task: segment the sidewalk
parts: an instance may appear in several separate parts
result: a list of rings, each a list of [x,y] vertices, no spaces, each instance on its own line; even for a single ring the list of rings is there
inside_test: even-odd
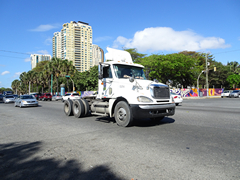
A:
[[[206,99],[217,98],[221,98],[221,96],[210,96],[206,97],[208,96],[205,96],[201,97],[181,97],[184,99]]]

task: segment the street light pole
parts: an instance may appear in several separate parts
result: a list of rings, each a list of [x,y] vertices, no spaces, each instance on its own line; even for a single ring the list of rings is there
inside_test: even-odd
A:
[[[73,91],[75,91],[74,82],[69,75],[66,75],[67,78],[70,78],[73,84]]]
[[[206,82],[207,94],[207,98],[209,96],[208,91],[208,64],[207,59],[208,57],[206,53]]]
[[[202,73],[206,71],[203,70],[199,75],[197,80],[197,84],[198,94],[198,98],[199,96],[199,78]]]

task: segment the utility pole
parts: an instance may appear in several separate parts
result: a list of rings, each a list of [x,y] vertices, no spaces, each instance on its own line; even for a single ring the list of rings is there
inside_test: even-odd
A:
[[[208,89],[208,64],[207,59],[208,57],[206,53],[206,84],[207,94],[207,98],[209,96]]]

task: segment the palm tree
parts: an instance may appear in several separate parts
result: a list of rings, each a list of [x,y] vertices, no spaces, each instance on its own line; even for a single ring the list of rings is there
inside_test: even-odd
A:
[[[39,83],[42,87],[42,94],[45,87],[47,78],[47,76],[43,73],[45,72],[41,72],[38,74],[39,82]]]
[[[46,76],[46,81],[48,82],[48,86],[49,88],[48,92],[50,92],[50,88],[51,84],[50,86],[51,78],[52,73],[53,75],[53,66],[52,68],[53,65],[51,61],[47,64],[46,65],[44,68],[44,72],[43,70],[44,76]]]
[[[11,83],[11,87],[14,91],[15,89],[15,94],[17,94],[17,92],[16,85],[18,84],[16,84],[18,80],[17,79],[15,80]]]
[[[73,76],[77,71],[75,67],[74,68],[73,63],[72,61],[64,60],[63,61],[62,72],[63,70],[62,75],[64,76],[68,75]],[[68,93],[69,91],[69,80],[67,77],[67,83]]]
[[[19,77],[22,84],[21,84],[23,88],[23,85],[27,86],[24,88],[26,88],[24,92],[22,93],[26,93],[27,91],[28,79],[27,74],[28,73],[24,72],[20,74],[20,77]]]
[[[39,82],[39,73],[34,71],[33,74],[33,83],[36,84],[37,91],[35,92],[39,92],[38,88]]]
[[[58,87],[58,80],[60,73],[61,75],[61,70],[63,65],[62,60],[59,58],[57,58],[53,57],[51,62],[52,62],[53,71],[57,82],[57,94],[59,92],[58,89],[59,85]]]

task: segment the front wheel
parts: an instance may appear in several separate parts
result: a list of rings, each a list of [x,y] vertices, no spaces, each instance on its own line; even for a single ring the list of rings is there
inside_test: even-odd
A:
[[[133,116],[130,108],[126,101],[121,101],[119,102],[118,102],[116,106],[114,111],[114,115],[116,122],[119,126],[126,127],[130,126],[133,122]]]

